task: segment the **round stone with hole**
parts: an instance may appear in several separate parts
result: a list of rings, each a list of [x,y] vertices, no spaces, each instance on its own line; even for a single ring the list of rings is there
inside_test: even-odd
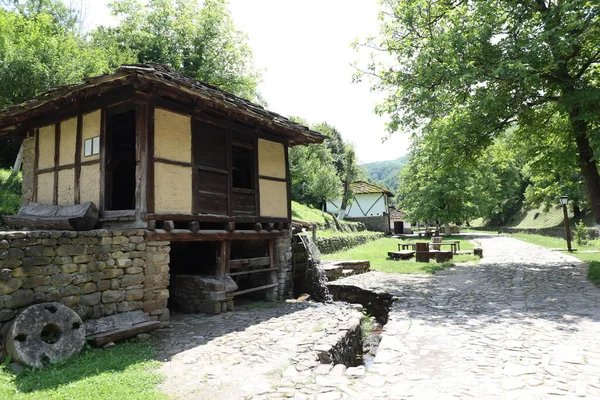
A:
[[[54,302],[34,305],[23,310],[14,320],[5,337],[5,346],[6,352],[14,361],[30,367],[42,368],[49,364],[63,361],[78,353],[83,347],[85,340],[85,327],[80,317],[71,309],[59,303]]]

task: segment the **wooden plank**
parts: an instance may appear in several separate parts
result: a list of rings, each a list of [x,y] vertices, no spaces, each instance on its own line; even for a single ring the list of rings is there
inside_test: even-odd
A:
[[[74,204],[80,204],[81,195],[80,194],[81,163],[82,140],[83,118],[81,114],[77,116],[76,139],[75,159],[74,174]]]
[[[112,331],[150,321],[142,310],[136,310],[127,312],[119,313],[95,319],[85,320],[86,336],[90,336]]]
[[[31,202],[26,202],[16,215],[4,216],[3,219],[6,224],[13,226],[34,229],[59,230],[70,230],[85,231],[93,229],[97,224],[99,220],[99,214],[98,210],[93,203],[89,202],[77,205],[49,205]]]
[[[266,266],[271,265],[270,257],[255,257],[257,258],[240,259],[230,260],[229,264],[231,269],[238,269],[242,267],[247,267]]]
[[[192,232],[186,229],[173,229],[172,231],[168,232],[162,229],[156,229],[155,231],[147,233],[147,238],[151,241],[209,241],[232,240],[266,240],[270,238],[278,238],[287,235],[287,232],[271,232],[263,231],[257,232],[253,230],[237,230],[233,232],[229,232],[225,230],[208,230],[196,232]]]
[[[55,143],[54,166],[54,175],[53,202],[54,206],[58,204],[58,171],[57,167],[59,166],[60,152],[61,125],[58,121],[55,125]]]
[[[147,321],[139,324],[109,332],[87,337],[88,342],[95,346],[102,346],[108,343],[126,339],[133,337],[141,333],[146,333],[160,328],[162,324],[158,321]]]
[[[272,288],[278,286],[278,284],[267,284],[269,285],[265,285],[253,288],[243,290],[234,292],[233,295],[234,296],[240,295],[257,291]]]
[[[249,274],[265,272],[277,271],[277,268],[264,268],[266,269],[248,270],[247,270],[239,272],[235,272],[231,273],[232,272],[225,274],[228,276],[235,276]]]

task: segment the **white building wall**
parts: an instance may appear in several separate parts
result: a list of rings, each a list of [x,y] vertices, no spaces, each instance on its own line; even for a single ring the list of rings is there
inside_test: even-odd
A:
[[[380,193],[376,193],[374,194],[358,194],[354,195],[354,200],[350,206],[346,216],[350,218],[369,216],[380,216],[387,212],[387,207],[384,196]],[[326,211],[330,213],[337,213],[342,202],[340,198],[339,200],[328,202]]]

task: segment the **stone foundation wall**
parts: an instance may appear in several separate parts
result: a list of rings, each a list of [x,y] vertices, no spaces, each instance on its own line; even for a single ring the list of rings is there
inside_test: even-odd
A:
[[[383,215],[381,216],[359,217],[346,218],[346,220],[360,222],[365,225],[366,229],[370,231],[377,232],[390,233],[390,225],[388,215]]]
[[[56,231],[0,232],[0,328],[14,317],[20,309],[35,303],[57,301],[72,308],[84,319],[97,318],[117,313],[142,309],[153,320],[168,321],[169,313],[166,307],[168,296],[170,242],[147,242],[144,230],[113,231],[97,230],[88,232]]]
[[[286,235],[288,236],[276,240],[275,247],[275,262],[278,267],[277,276],[278,281],[277,294],[277,299],[281,300],[287,298],[292,298],[294,295],[293,268],[292,261],[292,256],[291,235]]]
[[[511,234],[516,233],[521,233],[534,234],[552,237],[562,238],[566,240],[565,230],[563,226],[563,228],[539,228],[541,229],[533,228],[513,228],[501,227],[500,230],[501,233],[507,233]],[[593,239],[598,238],[598,232],[596,228],[587,228],[588,232],[588,236]],[[573,240],[574,231],[575,227],[571,226],[571,235]]]
[[[377,234],[373,234],[353,236],[344,236],[328,238],[317,238],[316,244],[322,254],[329,254],[348,249],[382,238],[385,236],[382,232]]]

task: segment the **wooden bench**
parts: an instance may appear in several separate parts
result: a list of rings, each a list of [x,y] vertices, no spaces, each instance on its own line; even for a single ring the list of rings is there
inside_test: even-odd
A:
[[[397,260],[406,260],[411,258],[415,255],[415,251],[409,250],[400,250],[402,251],[398,251],[388,252],[388,259]]]

